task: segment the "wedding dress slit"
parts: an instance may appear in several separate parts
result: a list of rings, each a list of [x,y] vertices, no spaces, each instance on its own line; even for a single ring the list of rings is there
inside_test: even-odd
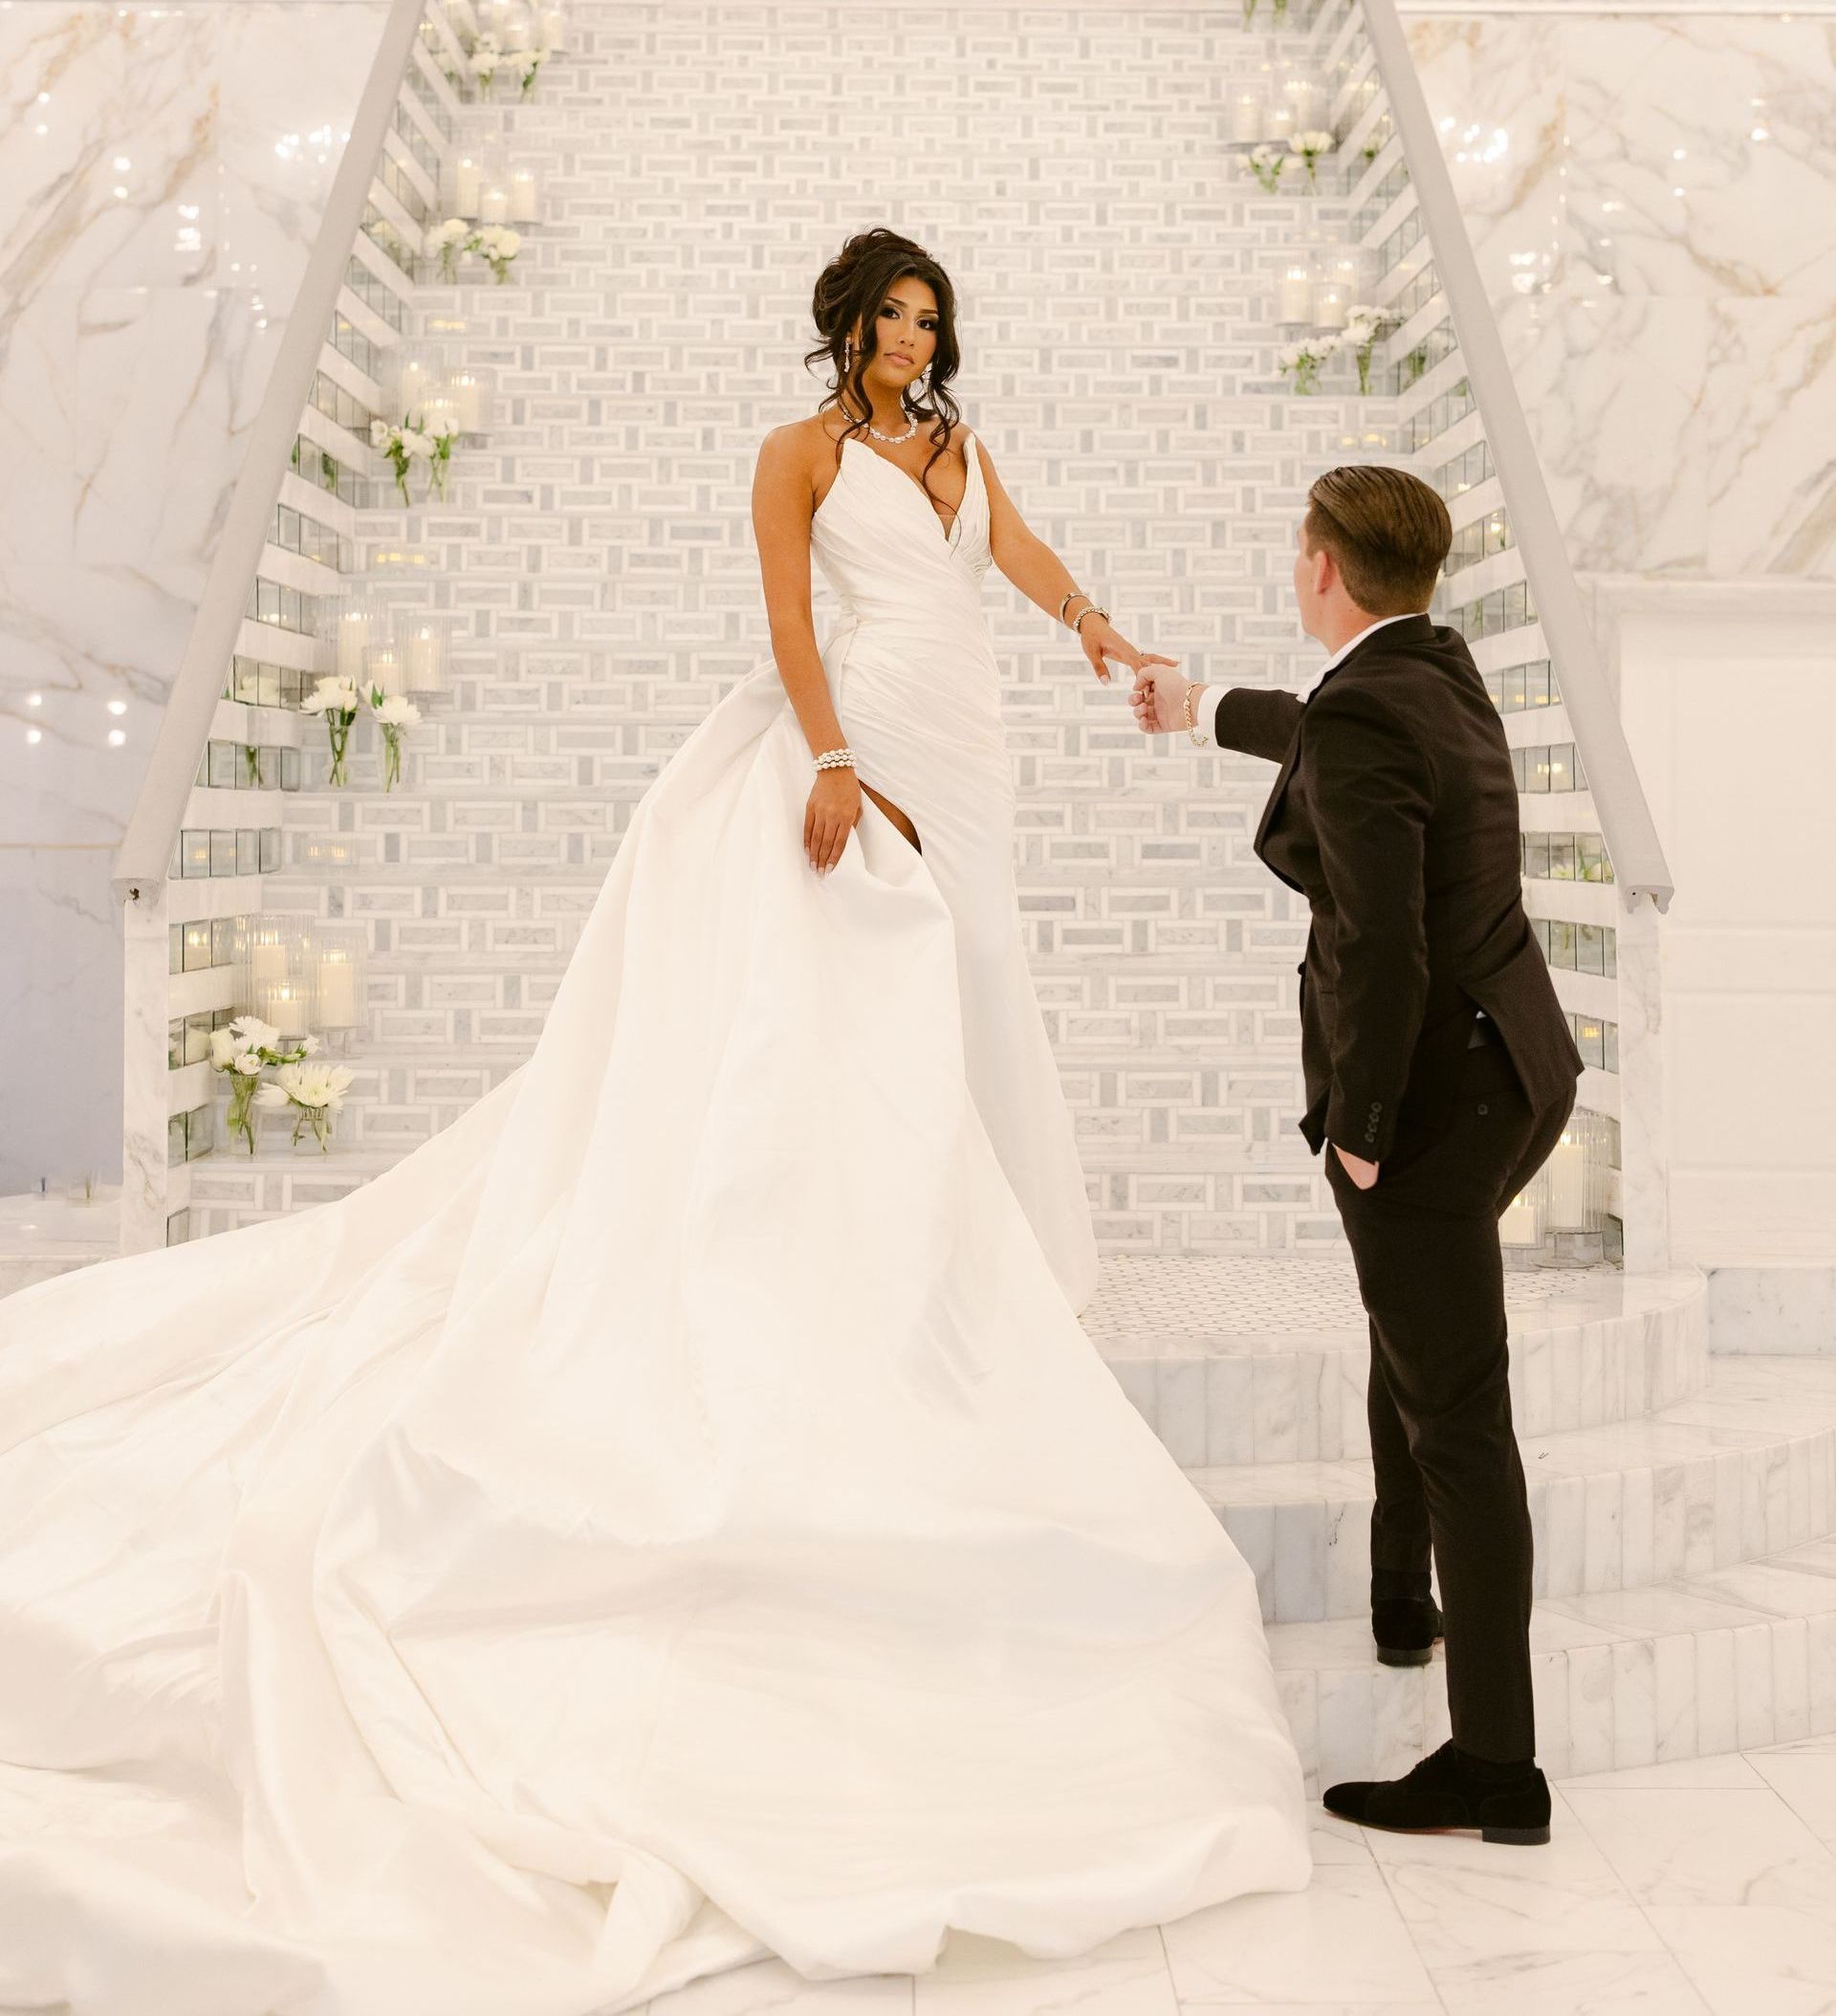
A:
[[[821,655],[848,743],[923,837],[921,853],[872,807],[830,875],[813,875],[800,844],[811,757],[769,657],[711,711],[637,807],[527,1063],[446,1130],[339,1203],[53,1280],[0,1302],[0,2005],[110,2016],[608,2016],[693,1977],[771,1953],[811,1977],[925,1969],[953,1926],[1057,1956],[1242,1892],[1300,1886],[1309,1874],[1301,1788],[1246,1566],[1078,1326],[1097,1268],[1083,1181],[1020,940],[1012,860],[1014,797],[979,589],[988,559],[986,497],[972,442],[968,493],[947,537],[907,475],[855,443],[813,520],[813,550],[843,603]]]

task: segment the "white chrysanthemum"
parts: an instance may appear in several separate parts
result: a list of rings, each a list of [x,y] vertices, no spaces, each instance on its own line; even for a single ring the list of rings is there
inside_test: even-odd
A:
[[[429,250],[437,251],[449,244],[461,243],[470,233],[470,227],[464,218],[452,217],[436,226],[428,232],[426,242]]]
[[[419,707],[404,695],[393,694],[386,697],[372,710],[376,719],[383,725],[394,727],[412,727],[422,718]]]
[[[380,418],[373,418],[370,425],[370,437],[372,448],[379,451],[385,450],[391,429],[387,423]]]
[[[244,1015],[233,1019],[229,1026],[232,1051],[273,1047],[278,1039],[278,1030],[258,1017],[251,1015]]]
[[[1290,144],[1292,153],[1300,154],[1321,154],[1330,151],[1335,143],[1334,137],[1330,132],[1319,129],[1307,129],[1293,135]]]
[[[347,1066],[303,1062],[280,1065],[276,1073],[277,1086],[292,1104],[307,1108],[336,1110],[341,1106],[342,1098],[355,1077],[354,1071]]]
[[[402,430],[403,445],[411,459],[424,459],[431,455],[433,444],[429,436],[421,429],[405,427]]]
[[[442,413],[435,416],[425,430],[436,442],[445,441],[457,433],[456,423],[449,413]]]
[[[1267,168],[1285,158],[1280,149],[1267,142],[1256,146],[1251,152],[1249,159],[1256,165],[1262,168]]]
[[[314,691],[300,702],[301,712],[316,713],[331,711],[355,711],[360,704],[360,692],[353,681],[324,674],[317,679]]]

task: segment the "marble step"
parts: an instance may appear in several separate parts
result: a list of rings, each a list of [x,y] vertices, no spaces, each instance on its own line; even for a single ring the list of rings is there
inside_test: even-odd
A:
[[[1134,1405],[1181,1464],[1191,1470],[1358,1459],[1369,1456],[1365,1392],[1368,1352],[1366,1324],[1349,1258],[1246,1258],[1192,1260],[1111,1255],[1082,1324]],[[1520,1437],[1630,1422],[1697,1397],[1709,1380],[1706,1279],[1694,1269],[1641,1277],[1602,1268],[1512,1272],[1506,1278],[1514,1415]]]
[[[1715,1361],[1707,1383],[1689,1398],[1637,1420],[1519,1436],[1536,1540],[1536,1590],[1554,1598],[1642,1588],[1651,1583],[1703,1574],[1823,1536],[1836,1526],[1836,1362],[1748,1357]],[[1367,1605],[1371,1479],[1367,1460],[1344,1459],[1190,1466],[1187,1472],[1256,1571],[1266,1619],[1285,1623],[1359,1616]]]
[[[1836,1540],[1825,1538],[1748,1563],[1631,1590],[1539,1601],[1533,1617],[1532,1639],[1539,1762],[1552,1777],[1635,1766],[1791,1742],[1836,1731]],[[1401,1773],[1449,1735],[1443,1653],[1425,1668],[1394,1669],[1376,1663],[1365,1618],[1278,1625],[1268,1632],[1278,1684],[1312,1788],[1348,1778],[1386,1777]]]

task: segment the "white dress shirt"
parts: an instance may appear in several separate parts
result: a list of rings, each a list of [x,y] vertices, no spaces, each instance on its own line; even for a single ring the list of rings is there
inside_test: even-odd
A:
[[[1423,612],[1416,611],[1375,620],[1349,639],[1322,665],[1307,691],[1310,696],[1326,674],[1336,668],[1356,646],[1386,625],[1407,620]],[[1217,709],[1227,690],[1223,685],[1208,685],[1195,714],[1195,721],[1203,739],[1215,741],[1215,720]]]

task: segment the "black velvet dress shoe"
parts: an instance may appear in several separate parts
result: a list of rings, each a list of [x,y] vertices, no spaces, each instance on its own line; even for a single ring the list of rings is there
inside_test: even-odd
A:
[[[1466,1757],[1449,1741],[1398,1781],[1354,1782],[1330,1786],[1322,1796],[1327,1810],[1362,1825],[1400,1831],[1478,1830],[1485,1842],[1528,1845],[1546,1844],[1550,1837],[1551,1801],[1546,1780],[1534,1763],[1512,1766]]]
[[[1417,1666],[1430,1664],[1433,1643],[1443,1635],[1442,1611],[1431,1597],[1392,1596],[1373,1599],[1371,1607],[1371,1626],[1379,1661],[1389,1666]]]

